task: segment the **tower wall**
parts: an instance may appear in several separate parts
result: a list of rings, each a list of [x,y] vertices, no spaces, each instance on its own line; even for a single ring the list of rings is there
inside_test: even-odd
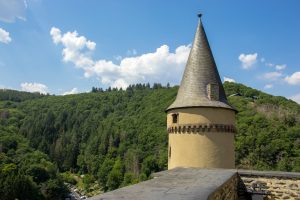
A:
[[[234,140],[235,126],[235,111],[229,109],[209,107],[200,107],[196,108],[182,108],[169,110],[167,114],[167,127],[169,135],[168,160],[168,170],[177,167],[189,167],[212,168],[234,168],[235,166]],[[177,115],[177,123],[173,123],[174,115]]]

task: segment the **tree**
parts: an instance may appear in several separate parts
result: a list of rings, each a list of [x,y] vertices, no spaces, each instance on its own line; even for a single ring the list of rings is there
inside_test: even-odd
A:
[[[66,188],[61,180],[57,179],[51,179],[45,183],[43,183],[41,190],[43,194],[46,199],[51,200],[63,199],[67,196],[68,192],[67,188]]]
[[[151,174],[152,173],[158,171],[159,169],[157,162],[157,159],[153,156],[151,155],[144,159],[144,160],[142,164],[142,173],[144,173],[148,178]]]
[[[105,192],[108,189],[106,184],[108,179],[108,175],[113,167],[114,163],[114,161],[112,159],[106,158],[102,164],[99,170],[98,175],[98,181],[100,185],[101,185]]]
[[[33,179],[33,181],[39,184],[40,183],[47,181],[50,177],[50,176],[46,169],[43,167],[39,165],[35,164],[36,165],[32,165],[27,169],[26,174],[30,175]]]
[[[107,184],[108,190],[112,190],[116,189],[120,186],[123,181],[123,166],[120,158],[118,158],[114,164],[114,165],[108,176]]]

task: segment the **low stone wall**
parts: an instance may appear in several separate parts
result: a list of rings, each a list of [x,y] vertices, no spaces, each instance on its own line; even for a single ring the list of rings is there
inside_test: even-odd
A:
[[[257,171],[218,169],[184,168],[176,168],[174,169],[160,172],[153,174],[153,179],[140,183],[122,188],[93,197],[89,200],[136,200],[140,199],[147,200],[154,200],[158,199],[171,200],[183,200],[181,199],[192,200],[198,199],[205,200],[270,200],[283,199],[300,200],[300,173],[276,172]]]
[[[222,185],[214,192],[210,195],[209,194],[208,200],[222,200],[226,199],[227,200],[237,200],[239,199],[238,195],[239,179],[240,179],[238,174],[236,174],[233,176]]]
[[[268,199],[272,200],[279,199],[283,199],[300,200],[300,173],[273,172],[253,171],[240,171],[238,172],[248,191],[249,191],[253,194],[265,194],[263,199]]]
[[[176,168],[166,171],[164,171],[153,174],[153,179],[133,185],[122,188],[106,193],[93,197],[89,200],[161,200],[159,199],[166,200],[199,200],[238,200],[237,188],[239,177],[236,170],[216,169],[183,168]]]

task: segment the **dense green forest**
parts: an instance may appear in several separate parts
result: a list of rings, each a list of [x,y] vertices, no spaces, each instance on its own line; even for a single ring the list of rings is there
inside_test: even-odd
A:
[[[63,183],[63,179],[58,175],[58,169],[54,163],[50,161],[49,156],[42,152],[34,149],[30,147],[28,139],[19,134],[19,128],[25,116],[23,112],[17,108],[20,102],[27,100],[43,97],[42,95],[8,90],[0,90],[0,200],[13,200],[18,199],[22,200],[49,199],[62,199],[68,194],[68,190]]]
[[[19,198],[27,193],[34,193],[37,199],[58,199],[63,197],[67,191],[61,181],[73,182],[64,176],[57,172],[68,172],[86,175],[84,182],[88,184],[97,180],[103,191],[111,190],[148,179],[151,173],[167,169],[167,148],[166,115],[164,111],[175,99],[178,87],[163,87],[159,84],[155,84],[151,87],[147,84],[130,85],[126,90],[93,88],[90,93],[62,96],[55,96],[34,94],[9,90],[0,90],[0,196],[13,194],[17,196],[8,196],[7,199]],[[237,120],[237,126],[238,132],[235,137],[236,155],[236,164],[237,168],[267,170],[300,171],[300,105],[283,97],[275,97],[240,84],[226,82],[224,85],[229,102],[238,109]]]

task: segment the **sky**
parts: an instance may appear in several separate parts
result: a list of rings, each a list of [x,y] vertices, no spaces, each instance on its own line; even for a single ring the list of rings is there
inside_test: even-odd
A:
[[[271,94],[290,98],[300,103],[300,0],[294,0],[250,0],[241,1],[237,0],[200,0],[196,1],[162,0],[50,0],[0,0],[0,88],[7,88],[32,92],[37,92],[64,95],[90,91],[92,87],[99,87],[106,88],[110,86],[126,88],[129,84],[140,83],[157,83],[179,85],[193,39],[198,21],[197,13],[203,13],[202,19],[222,81],[235,81]]]

